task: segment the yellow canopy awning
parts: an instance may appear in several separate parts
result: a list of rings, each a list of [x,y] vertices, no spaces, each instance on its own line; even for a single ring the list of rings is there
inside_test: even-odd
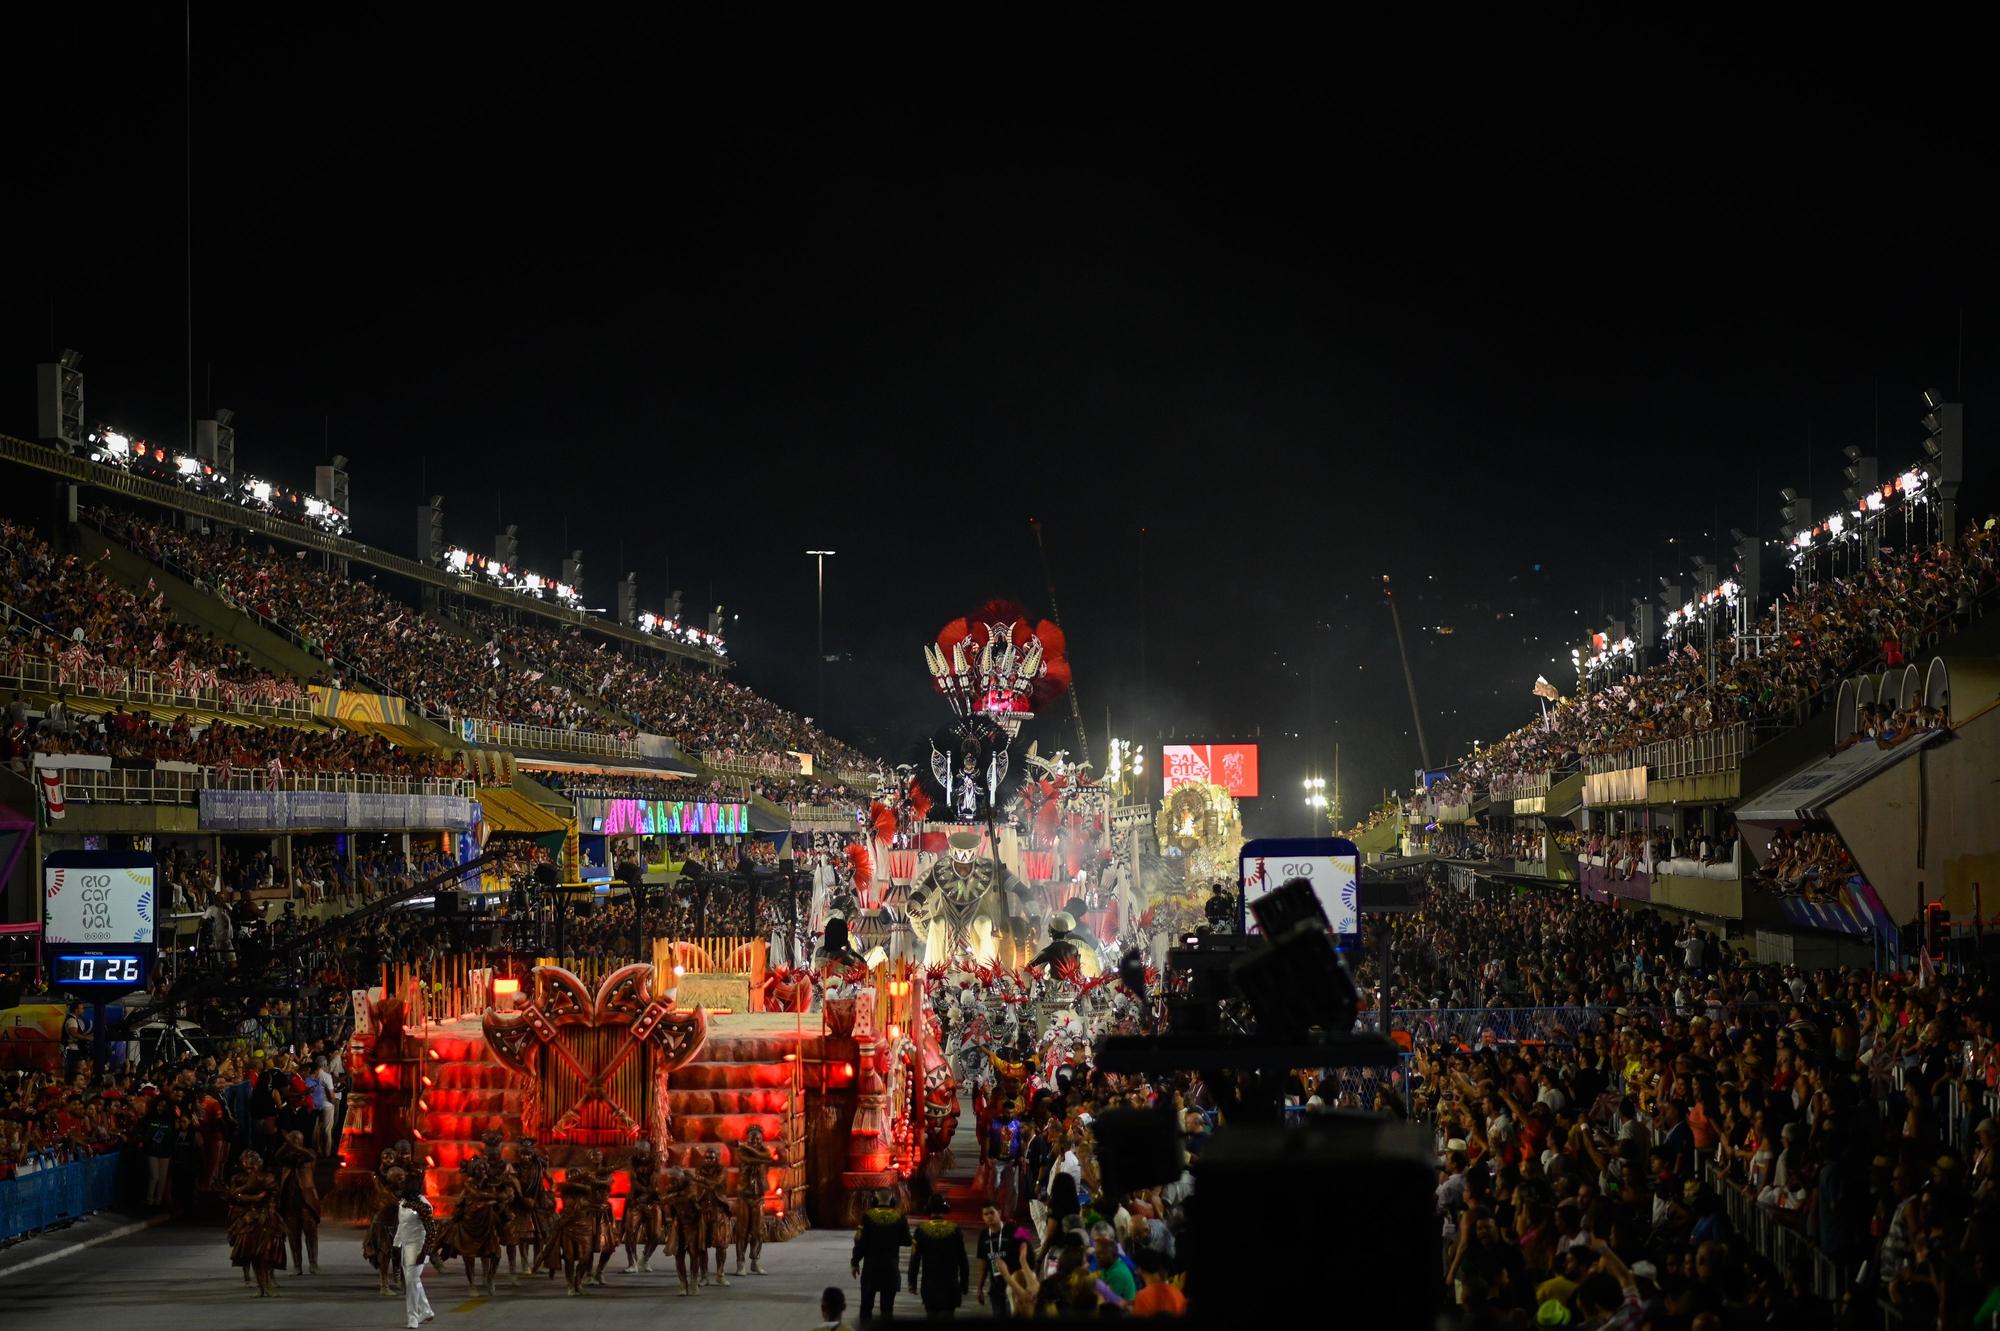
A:
[[[486,788],[480,790],[479,797],[484,819],[490,832],[541,834],[566,830],[563,822],[533,802],[509,788]]]
[[[348,717],[328,717],[328,721],[340,728],[364,734],[379,736],[396,747],[429,750],[435,750],[437,746],[406,726]]]

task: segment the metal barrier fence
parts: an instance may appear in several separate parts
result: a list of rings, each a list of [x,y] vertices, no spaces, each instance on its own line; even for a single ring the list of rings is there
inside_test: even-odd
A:
[[[128,1153],[122,1152],[61,1163],[30,1157],[16,1177],[0,1182],[0,1241],[44,1230],[117,1204],[128,1194],[130,1175]]]
[[[232,769],[226,776],[216,767],[122,769],[62,768],[64,800],[90,804],[194,804],[201,790],[271,790],[358,794],[476,797],[475,783],[461,778],[414,778],[361,773],[309,773],[273,775],[267,768]]]
[[[797,759],[784,760],[773,754],[749,755],[726,755],[718,751],[703,753],[702,761],[710,770],[722,774],[750,777],[784,777],[799,775],[799,764]]]
[[[1837,1261],[1825,1252],[1804,1232],[1804,1213],[1765,1205],[1733,1182],[1717,1174],[1713,1159],[1705,1156],[1700,1161],[1701,1179],[1719,1195],[1732,1229],[1780,1271],[1789,1271],[1802,1262],[1810,1272],[1810,1287],[1814,1293],[1834,1303],[1852,1285],[1858,1265]]]
[[[209,689],[178,685],[158,671],[118,669],[114,680],[99,667],[87,666],[79,672],[48,658],[30,657],[0,666],[0,688],[43,693],[66,691],[70,697],[231,714],[307,719],[314,715],[310,697],[257,699],[250,696],[250,686]]]
[[[638,760],[646,756],[639,741],[605,734],[582,732],[529,724],[501,722],[478,718],[454,717],[447,722],[452,734],[463,741],[511,749],[537,749],[584,753]]]
[[[1652,779],[1673,779],[1730,772],[1739,769],[1748,739],[1747,723],[1738,722],[1690,736],[1652,741],[1613,752],[1591,755],[1586,760],[1586,770],[1595,774],[1646,767]]]
[[[1552,784],[1552,772],[1544,771],[1523,773],[1512,777],[1495,779],[1490,786],[1489,794],[1492,800],[1512,801],[1547,794]]]

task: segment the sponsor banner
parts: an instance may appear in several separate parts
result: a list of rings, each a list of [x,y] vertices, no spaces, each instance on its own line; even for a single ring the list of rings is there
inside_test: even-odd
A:
[[[276,831],[296,829],[463,830],[472,825],[472,801],[465,796],[297,791],[247,791],[201,790],[199,794],[199,826],[206,831]]]

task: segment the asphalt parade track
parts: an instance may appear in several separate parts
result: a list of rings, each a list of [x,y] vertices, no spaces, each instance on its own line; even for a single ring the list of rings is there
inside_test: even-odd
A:
[[[134,1326],[156,1331],[269,1331],[274,1325],[340,1331],[404,1327],[402,1297],[381,1297],[360,1253],[360,1231],[337,1226],[322,1230],[320,1276],[279,1273],[280,1298],[260,1300],[229,1263],[222,1229],[178,1223],[131,1230],[132,1218],[105,1215],[0,1250],[0,1324],[14,1331],[121,1331]],[[705,1288],[694,1298],[679,1297],[671,1255],[654,1254],[651,1274],[619,1275],[625,1254],[615,1255],[601,1287],[571,1298],[559,1279],[534,1278],[510,1289],[503,1267],[495,1298],[468,1297],[462,1264],[430,1273],[425,1285],[437,1314],[434,1331],[495,1331],[657,1327],[681,1322],[710,1331],[801,1331],[819,1322],[819,1293],[831,1283],[847,1291],[849,1324],[854,1323],[859,1291],[847,1272],[851,1235],[839,1230],[814,1230],[764,1250],[765,1276],[733,1277],[730,1289]],[[904,1296],[898,1314],[921,1316],[915,1297]]]

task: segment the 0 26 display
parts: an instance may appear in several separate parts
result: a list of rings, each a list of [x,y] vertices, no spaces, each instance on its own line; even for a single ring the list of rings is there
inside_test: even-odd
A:
[[[144,984],[146,967],[143,955],[59,955],[54,959],[53,978],[55,984],[69,986],[118,985],[131,988]]]

